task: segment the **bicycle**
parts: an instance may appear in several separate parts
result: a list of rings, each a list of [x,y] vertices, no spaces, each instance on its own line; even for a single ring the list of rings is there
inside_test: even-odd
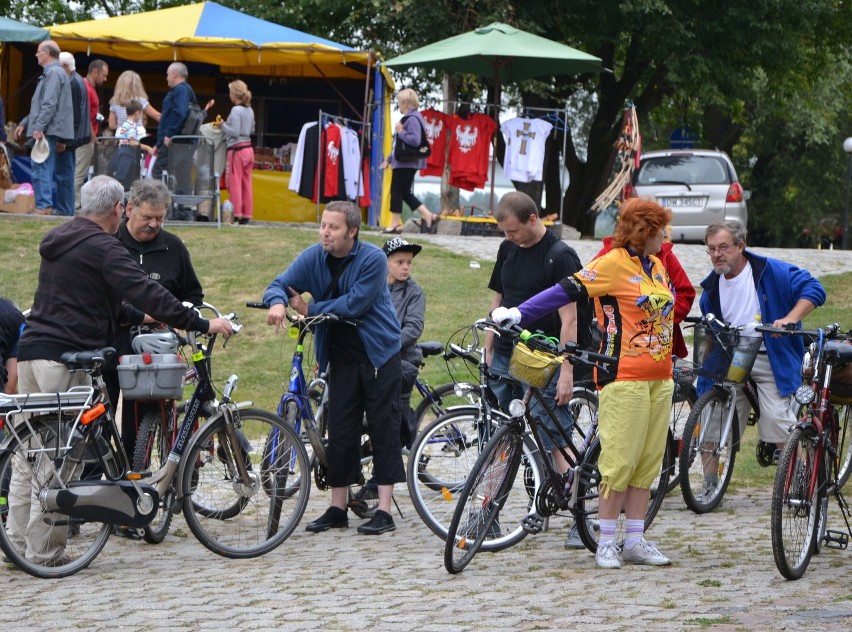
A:
[[[182,397],[182,382],[173,394],[176,398],[156,399],[147,393],[141,394],[142,399],[132,399],[125,394],[125,405],[136,405],[138,424],[135,443],[132,454],[131,470],[135,472],[158,470],[165,462],[178,436],[181,415],[186,411],[187,402],[177,403]],[[131,344],[133,351],[138,354],[175,354],[191,346],[188,340],[173,329],[151,331],[142,329],[133,336]],[[162,503],[162,509],[152,522],[142,528],[141,538],[151,544],[160,544],[167,534],[172,520],[175,489],[173,483]],[[212,375],[211,360],[214,345],[208,340],[200,345],[204,357],[197,361],[205,363],[208,375]],[[204,401],[199,409],[199,419],[208,419],[216,412],[217,400]],[[195,309],[211,311],[214,318],[223,316],[216,307],[208,303],[204,303]],[[185,383],[197,377],[197,368],[191,368],[186,373]],[[187,354],[181,353],[188,366],[193,361]],[[231,511],[221,514],[230,519],[235,513]],[[246,440],[238,430],[237,436],[242,443]],[[199,422],[195,422],[192,432],[197,431]]]
[[[762,336],[743,336],[740,328],[729,325],[709,314],[702,317],[685,319],[694,324],[695,340],[694,353],[695,373],[712,380],[712,386],[700,396],[693,406],[683,430],[679,459],[680,485],[683,498],[688,508],[699,514],[707,513],[719,505],[730,482],[741,439],[736,403],[738,389],[744,393],[754,413],[748,420],[748,424],[755,424],[761,415],[755,386],[748,376],[762,342]],[[741,370],[733,371],[730,364],[738,347],[748,352],[748,365]]]
[[[771,536],[774,561],[779,571],[789,581],[803,576],[814,554],[819,553],[823,546],[845,550],[852,535],[849,506],[841,489],[849,476],[849,431],[848,414],[838,414],[848,405],[832,403],[832,389],[842,386],[833,382],[832,374],[837,365],[852,363],[852,346],[838,340],[850,338],[852,332],[841,334],[837,323],[813,331],[789,328],[757,327],[759,331],[773,335],[793,335],[805,337],[810,342],[802,365],[803,385],[796,391],[795,399],[802,407],[799,418],[785,444],[779,461],[773,488],[771,508]],[[846,532],[827,529],[829,497],[834,497],[846,525]]]
[[[510,406],[510,420],[500,425],[479,456],[462,490],[448,530],[444,548],[444,565],[448,571],[455,574],[463,570],[481,548],[498,517],[502,516],[506,501],[515,484],[522,457],[522,447],[527,429],[538,449],[538,456],[543,454],[542,433],[556,439],[538,417],[530,413],[530,403],[533,398],[541,402],[541,391],[553,377],[563,354],[571,361],[595,364],[602,371],[602,365],[616,363],[616,358],[581,350],[569,343],[564,348],[549,340],[535,337],[519,328],[508,329],[491,322],[496,333],[516,336],[516,342],[510,365],[510,375],[529,385],[522,400],[514,400]],[[598,488],[601,478],[597,465],[601,444],[593,430],[587,433],[582,446],[576,446],[566,432],[557,425],[563,441],[571,449],[559,449],[570,467],[564,474],[556,472],[549,458],[538,458],[544,474],[540,487],[536,491],[531,503],[534,509],[522,520],[523,534],[540,532],[547,517],[566,510],[573,515],[581,539],[590,551],[595,552],[599,535],[596,531]],[[656,485],[660,490],[666,487],[672,452],[670,435]],[[663,494],[649,494],[649,504],[645,519],[646,528],[651,524],[663,500]]]
[[[237,375],[229,377],[214,415],[197,432],[191,432],[203,403],[213,400],[214,392],[203,350],[199,349],[193,333],[188,334],[199,379],[166,463],[154,473],[130,471],[100,370],[116,355],[113,348],[63,354],[62,361],[71,371],[84,371],[92,376],[93,386],[72,388],[67,392],[0,397],[0,411],[17,424],[6,424],[10,433],[0,450],[0,481],[10,481],[0,492],[9,509],[5,528],[0,530],[0,547],[11,562],[33,576],[44,578],[69,576],[87,567],[102,550],[115,524],[139,529],[152,522],[174,488],[172,511],[181,510],[193,535],[208,549],[227,558],[253,558],[275,549],[292,533],[305,511],[309,490],[307,455],[298,437],[282,419],[266,411],[238,408],[231,396],[237,384]],[[34,502],[30,524],[51,529],[43,543],[31,537],[28,551],[22,545],[23,534],[10,529],[12,511]],[[98,478],[78,480],[85,464],[97,464]],[[297,478],[303,482],[295,492],[287,482]],[[241,326],[234,315],[229,316],[235,333]],[[59,546],[59,551],[47,550],[46,539]],[[17,480],[23,481],[25,491],[20,495]]]
[[[407,483],[412,504],[425,525],[441,539],[445,539],[459,495],[481,451],[500,423],[508,422],[509,417],[498,408],[497,401],[488,385],[489,379],[506,379],[492,376],[485,361],[484,342],[479,333],[493,327],[490,320],[480,319],[464,330],[472,339],[466,344],[448,343],[445,358],[459,358],[471,367],[478,367],[476,386],[464,385],[471,399],[471,404],[454,407],[433,421],[421,431],[411,448],[407,469]],[[538,449],[531,437],[525,437],[522,456],[524,484],[518,486],[503,508],[503,523],[514,525],[510,530],[493,529],[482,544],[483,550],[495,551],[511,546],[525,536],[521,522],[529,513],[530,502],[543,479]],[[597,395],[584,385],[579,384],[574,387],[574,395],[569,405],[578,432],[588,432],[597,408]]]
[[[697,401],[697,396],[694,384],[695,374],[691,367],[684,361],[675,357],[673,361],[673,375],[674,387],[670,420],[670,429],[674,445],[674,453],[675,457],[672,462],[666,493],[670,493],[680,486],[681,477],[679,463],[679,457],[682,451],[684,431],[687,420]],[[651,493],[657,493],[656,488]]]

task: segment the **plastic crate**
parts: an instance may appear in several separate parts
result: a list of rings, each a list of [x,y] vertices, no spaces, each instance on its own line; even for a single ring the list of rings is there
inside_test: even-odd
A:
[[[178,399],[182,398],[184,379],[187,367],[182,358],[175,354],[142,354],[140,355],[125,355],[121,357],[117,368],[120,385],[126,400],[151,400]]]

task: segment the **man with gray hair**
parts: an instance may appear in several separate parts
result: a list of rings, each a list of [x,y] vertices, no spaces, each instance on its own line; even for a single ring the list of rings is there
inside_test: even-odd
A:
[[[122,185],[108,176],[97,176],[82,187],[82,215],[49,231],[40,244],[41,262],[38,285],[28,319],[18,347],[19,393],[66,392],[70,387],[89,383],[89,376],[81,372],[71,372],[59,360],[64,352],[94,350],[113,344],[119,323],[141,324],[155,319],[177,328],[231,335],[231,324],[223,318],[208,320],[201,318],[195,310],[184,306],[162,286],[148,277],[122,244],[113,236],[120,223],[124,191]],[[7,527],[10,538],[30,559],[42,564],[65,565],[64,551],[68,533],[67,525],[51,527],[37,499],[33,499],[31,482],[13,474],[10,488]]]
[[[746,230],[738,221],[724,221],[708,225],[705,234],[705,243],[714,269],[700,284],[704,291],[700,299],[701,314],[712,313],[731,325],[740,326],[754,322],[756,315],[765,324],[777,327],[799,323],[805,316],[825,301],[826,293],[821,283],[807,271],[777,259],[760,256],[746,249]],[[767,466],[774,460],[775,451],[783,446],[790,427],[795,421],[795,403],[792,396],[801,383],[799,370],[804,352],[802,338],[797,336],[764,336],[764,342],[750,374],[758,390],[760,413],[758,428],[760,440],[757,445],[758,461]],[[744,393],[738,393],[737,410],[741,438],[748,417],[749,405]],[[705,465],[705,488],[712,494],[718,482],[715,463]],[[699,378],[698,385],[699,394],[711,386],[707,378]]]
[[[181,134],[188,115],[190,103],[197,103],[196,95],[187,80],[188,76],[188,69],[183,63],[173,62],[167,69],[166,79],[170,89],[163,102],[161,117],[157,127],[156,159],[150,177],[160,180],[167,167],[172,137]],[[190,193],[191,152],[182,152],[181,160],[177,161],[173,193]],[[176,219],[193,219],[190,211],[182,208],[176,215]],[[208,106],[212,106],[212,99]],[[187,154],[185,160],[183,154]]]
[[[181,239],[163,229],[163,223],[171,201],[171,193],[161,180],[141,179],[135,181],[130,189],[126,210],[126,218],[120,222],[116,236],[147,275],[165,288],[178,300],[200,306],[204,297],[202,287],[194,270],[188,250]],[[122,412],[121,437],[126,450],[131,455],[135,445],[137,424],[136,406],[125,405]],[[121,327],[114,345],[120,354],[132,354],[130,327]],[[113,403],[117,402],[119,390],[117,371],[108,371],[105,376]]]
[[[72,98],[70,80],[59,64],[60,50],[56,42],[49,40],[38,44],[36,54],[37,62],[44,70],[38,81],[32,98],[30,112],[19,124],[15,132],[16,139],[22,140],[24,135],[37,141],[45,139],[49,149],[47,157],[41,162],[33,161],[31,178],[35,194],[35,214],[49,215],[54,213],[53,204],[53,184],[57,187],[56,214],[70,216],[74,214],[74,153],[64,147],[74,139]],[[59,151],[60,143],[63,151]]]

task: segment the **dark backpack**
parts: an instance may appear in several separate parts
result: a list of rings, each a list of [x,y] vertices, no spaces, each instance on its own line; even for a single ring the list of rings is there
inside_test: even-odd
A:
[[[594,323],[595,313],[592,299],[586,297],[577,301],[577,327],[578,343],[582,349],[590,349],[597,350],[601,337],[599,330]],[[547,254],[547,262],[551,263],[565,252],[569,254],[578,270],[584,268],[575,250],[560,239],[553,244]]]
[[[193,92],[192,98],[189,104],[187,116],[181,130],[181,135],[197,135],[206,117],[206,111],[201,109]]]

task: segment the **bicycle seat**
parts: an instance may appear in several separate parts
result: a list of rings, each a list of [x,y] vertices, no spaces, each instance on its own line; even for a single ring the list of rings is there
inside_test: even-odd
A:
[[[89,351],[67,352],[60,357],[60,361],[70,370],[91,370],[96,367],[100,367],[113,361],[116,355],[116,350],[112,347],[105,347],[101,349]]]
[[[424,357],[427,357],[439,355],[444,352],[444,344],[438,341],[417,342],[418,349],[419,347]]]
[[[852,363],[852,345],[841,342],[833,341],[826,342],[826,350],[825,357],[828,364],[834,365]]]

